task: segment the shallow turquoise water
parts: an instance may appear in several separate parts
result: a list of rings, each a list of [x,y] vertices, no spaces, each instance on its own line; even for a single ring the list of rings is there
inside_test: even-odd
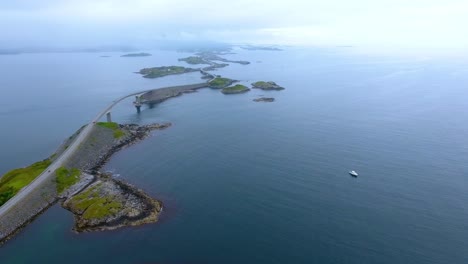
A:
[[[167,101],[137,115],[129,99],[114,110],[114,117],[118,122],[144,123],[171,121],[173,126],[115,155],[105,168],[163,201],[165,206],[160,223],[110,232],[75,234],[71,232],[72,216],[58,206],[53,207],[0,249],[0,263],[60,262],[65,260],[70,263],[213,263],[467,263],[468,209],[467,159],[468,147],[465,137],[468,131],[466,106],[468,75],[468,64],[461,59],[446,59],[382,57],[353,54],[351,50],[315,50],[310,49],[278,52],[242,51],[231,58],[252,60],[249,66],[235,65],[219,70],[220,74],[248,83],[258,80],[273,80],[288,89],[278,92],[252,91],[246,94],[226,96],[208,89]],[[1,173],[49,155],[60,142],[112,100],[128,92],[167,85],[196,82],[200,74],[170,77],[157,80],[146,80],[131,72],[143,67],[177,63],[177,58],[187,54],[155,52],[155,56],[143,58],[100,58],[95,54],[49,54],[0,57],[0,67],[8,78],[0,80],[2,88],[0,122],[12,129],[2,130],[0,157],[7,162],[0,164]],[[275,103],[255,103],[251,100],[260,95],[276,97]],[[22,71],[33,62],[40,64],[35,71]],[[352,169],[359,172],[359,178],[351,178],[346,172]],[[29,137],[31,124],[36,127],[34,137]],[[20,97],[22,104],[5,99]],[[31,94],[24,93],[37,86]]]

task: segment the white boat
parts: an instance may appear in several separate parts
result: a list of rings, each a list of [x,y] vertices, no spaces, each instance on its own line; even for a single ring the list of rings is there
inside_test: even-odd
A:
[[[358,173],[353,170],[348,172],[350,173],[349,174],[354,177],[357,177],[358,175]]]

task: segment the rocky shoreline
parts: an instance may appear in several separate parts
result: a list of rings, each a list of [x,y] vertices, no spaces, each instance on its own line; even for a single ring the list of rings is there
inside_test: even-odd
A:
[[[99,174],[92,183],[78,193],[65,199],[62,203],[62,207],[72,212],[74,215],[75,222],[73,230],[78,233],[82,232],[111,230],[126,226],[134,226],[156,222],[162,209],[162,203],[159,201],[150,197],[141,190],[127,183],[112,178],[111,175]]]
[[[162,202],[152,198],[146,194],[142,190],[122,181],[112,178],[113,175],[103,174],[100,170],[114,154],[123,148],[142,140],[148,137],[153,130],[161,130],[169,127],[172,123],[166,123],[162,124],[153,124],[141,126],[133,124],[118,125],[125,134],[123,138],[119,139],[102,154],[98,156],[97,161],[88,171],[92,178],[82,176],[80,181],[70,188],[73,190],[75,186],[80,185],[79,190],[70,193],[61,197],[61,206],[74,214],[75,222],[73,230],[79,232],[110,230],[125,226],[133,226],[148,223],[156,222],[159,214],[162,210]]]

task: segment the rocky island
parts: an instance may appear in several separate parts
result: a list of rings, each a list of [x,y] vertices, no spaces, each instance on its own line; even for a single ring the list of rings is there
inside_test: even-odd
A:
[[[244,93],[250,91],[250,89],[243,85],[238,84],[238,85],[233,86],[224,88],[220,91],[224,94],[235,94]]]
[[[215,89],[220,89],[225,88],[231,85],[236,82],[238,81],[227,78],[220,77],[216,77],[216,78],[210,81],[209,82],[209,87]]]
[[[187,72],[192,72],[199,71],[198,69],[182,67],[183,66],[163,66],[161,67],[145,68],[140,70],[138,73],[143,75],[143,77],[148,78],[157,78],[166,76],[171,75],[189,73]]]
[[[153,55],[149,53],[145,53],[141,52],[143,53],[132,53],[121,55],[121,57],[144,57],[151,56]]]
[[[261,81],[257,81],[259,82],[252,83],[253,88],[255,88],[265,90],[284,90],[285,88],[278,85],[274,82],[270,81],[269,82]]]
[[[199,56],[189,56],[191,57],[181,58],[177,60],[179,61],[183,61],[189,64],[194,64],[192,65],[201,64],[212,64],[201,57]]]
[[[275,98],[264,97],[260,97],[260,98],[253,99],[254,102],[274,102],[275,100]]]

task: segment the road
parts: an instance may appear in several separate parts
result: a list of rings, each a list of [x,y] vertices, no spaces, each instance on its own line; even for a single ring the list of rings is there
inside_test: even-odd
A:
[[[22,189],[13,197],[0,207],[0,217],[7,212],[13,208],[17,203],[25,198],[28,194],[47,180],[51,177],[55,177],[55,170],[63,166],[66,160],[79,148],[80,144],[84,142],[88,137],[92,131],[94,127],[96,122],[97,122],[118,103],[127,98],[133,96],[156,90],[157,89],[151,89],[132,93],[122,97],[114,101],[106,108],[101,112],[89,123],[85,127],[78,135],[65,151],[43,172],[34,180],[28,185]],[[209,75],[214,79],[214,75],[207,73],[204,69],[200,69],[200,73],[205,73]],[[210,81],[209,79],[207,83]]]

